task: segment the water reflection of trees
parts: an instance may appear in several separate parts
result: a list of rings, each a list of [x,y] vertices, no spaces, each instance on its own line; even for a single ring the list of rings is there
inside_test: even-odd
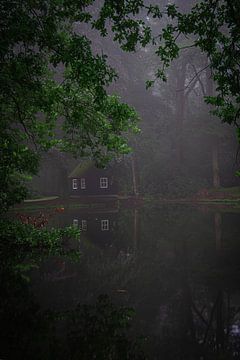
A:
[[[232,332],[232,327],[236,322],[237,316],[233,304],[233,294],[239,291],[239,276],[237,262],[233,263],[238,250],[238,244],[232,240],[236,238],[236,220],[225,219],[225,214],[210,212],[199,212],[191,208],[173,207],[165,207],[158,209],[121,209],[117,221],[117,230],[110,245],[104,248],[98,246],[90,240],[86,243],[82,243],[82,251],[86,256],[82,258],[86,279],[82,288],[78,290],[75,296],[88,301],[94,298],[98,294],[108,292],[119,302],[130,304],[136,309],[137,314],[136,331],[141,327],[142,331],[148,338],[148,351],[153,358],[160,358],[160,354],[167,359],[197,359],[201,356],[210,359],[224,354],[230,359],[237,350],[238,337]],[[233,222],[229,229],[229,220]]]
[[[124,334],[140,333],[144,335],[145,352],[150,359],[239,359],[239,327],[240,319],[239,260],[240,248],[236,228],[239,219],[239,215],[209,212],[202,213],[189,208],[166,207],[158,209],[124,209],[120,211],[112,241],[102,247],[89,238],[81,239],[81,262],[70,265],[66,258],[64,273],[76,275],[71,278],[62,278],[58,281],[42,275],[46,273],[46,267],[41,268],[35,275],[34,281],[38,283],[39,291],[43,293],[54,311],[46,312],[39,308],[37,302],[23,277],[16,277],[16,273],[1,272],[3,278],[2,287],[4,295],[1,307],[7,309],[1,319],[1,323],[6,330],[2,339],[4,353],[10,338],[16,345],[12,353],[19,351],[28,359],[33,351],[37,352],[36,359],[42,359],[42,351],[46,359],[53,359],[53,354],[60,354],[58,358],[78,358],[80,355],[78,346],[74,356],[65,352],[71,342],[73,348],[84,339],[77,340],[80,333],[84,331],[83,323],[78,312],[78,323],[74,325],[66,316],[74,316],[77,303],[81,304],[81,315],[84,303],[95,303],[99,294],[109,293],[116,303],[134,307],[137,313],[131,333],[124,330]],[[99,325],[104,319],[95,312],[96,308],[89,308],[88,312],[94,319],[99,316]],[[70,312],[56,311],[55,304],[51,302],[50,296],[58,300],[57,309],[74,309]],[[122,342],[128,347],[123,351],[131,351],[137,348],[125,341]],[[103,334],[99,333],[93,346],[96,350]],[[51,262],[47,267],[52,268],[55,263]],[[42,291],[41,281],[47,291]],[[89,329],[89,339],[94,329]],[[110,343],[114,340],[109,336]],[[85,359],[88,351],[86,346]],[[10,352],[8,358],[13,358]]]
[[[182,211],[182,208],[169,211],[155,211],[155,220],[152,213],[143,212],[141,218],[141,240],[142,246],[138,253],[138,264],[150,261],[153,266],[151,273],[154,278],[153,283],[158,284],[159,292],[150,292],[150,297],[144,299],[145,304],[156,307],[151,320],[156,326],[148,327],[148,331],[154,333],[155,342],[152,338],[152,348],[155,347],[155,352],[161,353],[167,359],[198,359],[202,356],[205,359],[220,358],[220,356],[229,359],[239,357],[239,346],[238,321],[239,305],[236,309],[233,298],[239,295],[239,270],[238,261],[234,261],[238,256],[232,256],[234,252],[239,254],[240,246],[236,243],[232,250],[225,251],[219,247],[223,243],[222,234],[225,234],[225,244],[232,236],[231,228],[228,234],[221,226],[220,215],[212,213],[206,214],[197,213],[191,209]],[[158,296],[158,301],[150,300],[153,295]],[[235,232],[236,221],[232,231]],[[140,276],[147,277],[143,272]],[[144,272],[148,271],[146,266]],[[144,227],[144,223],[149,225]]]
[[[11,360],[15,359],[26,360],[59,359],[57,360],[76,359],[88,360],[93,359],[107,360],[109,359],[116,360],[129,359],[138,360],[142,360],[146,359],[141,349],[141,341],[132,336],[129,337],[129,327],[134,314],[132,309],[125,307],[120,307],[113,304],[108,296],[101,296],[94,304],[88,305],[80,305],[69,311],[45,311],[41,309],[30,289],[28,283],[21,277],[8,273],[4,280],[1,277],[1,283],[3,294],[1,298],[0,309],[1,330],[0,343],[0,350],[1,358]]]
[[[233,296],[239,295],[239,280],[238,263],[236,254],[240,250],[236,240],[236,221],[225,214],[210,212],[201,213],[191,208],[173,207],[165,207],[158,209],[121,209],[118,220],[118,229],[110,246],[104,249],[91,244],[91,248],[83,247],[83,251],[86,255],[83,262],[88,284],[78,291],[76,296],[90,300],[97,294],[108,292],[120,302],[124,302],[134,307],[137,313],[136,332],[141,327],[142,331],[148,338],[147,351],[152,358],[177,359],[198,359],[202,356],[207,359],[224,356],[230,359],[239,355],[237,329],[238,309],[234,306]],[[233,223],[229,228],[229,221]]]
[[[34,293],[31,278],[39,279],[36,274],[32,274],[32,269],[37,267],[42,268],[50,259],[65,262],[80,260],[78,248],[74,250],[67,243],[66,235],[79,235],[74,229],[47,231],[41,231],[19,223],[9,224],[6,231],[0,242],[0,279],[1,285],[0,318],[1,327],[0,342],[0,357],[4,359],[19,359],[29,360],[56,359],[60,360],[73,359],[111,359],[115,360],[126,359],[145,360],[144,356],[139,343],[134,336],[129,337],[129,327],[134,314],[131,308],[114,305],[108,296],[101,296],[98,300],[94,299],[92,304],[75,306],[69,309],[63,306],[58,309],[44,310],[43,304],[39,304],[39,300]],[[58,275],[66,270],[64,264],[64,269],[55,269]],[[69,278],[64,277],[62,282],[69,281]],[[18,231],[11,232],[13,228]]]

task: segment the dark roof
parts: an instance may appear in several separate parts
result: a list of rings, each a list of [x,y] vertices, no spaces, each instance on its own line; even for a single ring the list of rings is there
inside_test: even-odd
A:
[[[68,177],[71,178],[77,177],[76,178],[80,177],[88,170],[92,167],[94,167],[94,162],[90,160],[89,161],[85,161],[78,164],[69,175]]]

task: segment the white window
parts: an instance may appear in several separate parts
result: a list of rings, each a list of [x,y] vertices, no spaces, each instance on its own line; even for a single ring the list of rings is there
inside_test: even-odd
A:
[[[81,189],[86,189],[86,183],[85,178],[81,178],[80,180],[81,184]]]
[[[83,231],[87,231],[87,220],[82,220],[81,223],[81,230]]]
[[[106,177],[101,177],[100,180],[100,188],[108,188],[108,178]]]
[[[77,179],[72,179],[72,189],[77,189],[78,188]]]
[[[78,227],[78,219],[73,219],[73,225],[74,227]]]
[[[109,220],[101,220],[101,230],[104,231],[108,231],[109,229]]]

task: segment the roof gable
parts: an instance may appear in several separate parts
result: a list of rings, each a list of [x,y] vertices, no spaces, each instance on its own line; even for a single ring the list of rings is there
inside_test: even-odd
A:
[[[71,178],[76,178],[80,177],[87,171],[91,168],[94,167],[94,162],[90,160],[89,161],[85,161],[78,164],[69,175],[68,177]]]

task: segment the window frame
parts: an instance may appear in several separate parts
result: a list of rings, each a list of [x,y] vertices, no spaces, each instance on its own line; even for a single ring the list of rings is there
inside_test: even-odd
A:
[[[73,178],[75,179],[72,179],[72,188],[73,190],[77,190],[78,188],[78,183],[77,178]]]
[[[99,184],[101,189],[105,189],[109,188],[109,182],[108,177],[100,177]]]
[[[86,219],[82,219],[81,222],[81,231],[87,231],[87,220]]]
[[[102,220],[101,221],[101,231],[109,231],[109,219],[104,219]]]
[[[82,189],[86,189],[86,178],[80,178],[80,188]]]

